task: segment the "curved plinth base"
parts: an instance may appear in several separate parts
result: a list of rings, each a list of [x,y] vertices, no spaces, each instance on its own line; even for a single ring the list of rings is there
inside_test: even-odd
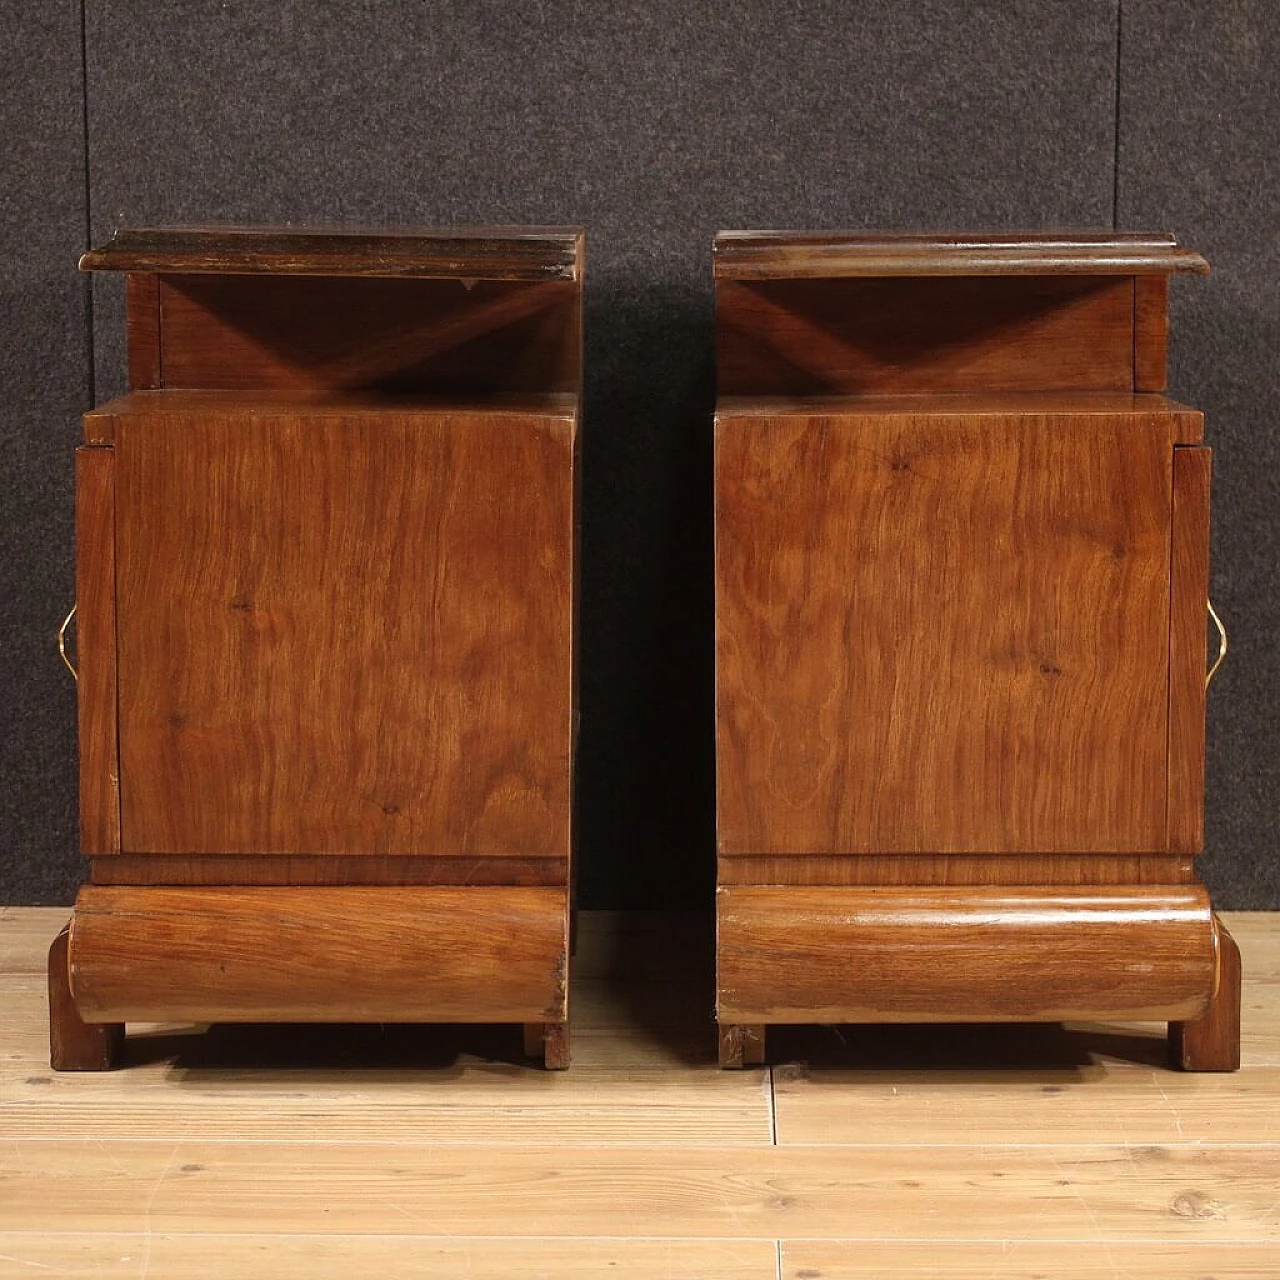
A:
[[[769,1024],[918,1022],[1169,1021],[1178,1062],[1189,1069],[1228,1070],[1238,1064],[1238,951],[1213,916],[1202,885],[1104,888],[932,887],[853,888],[722,888],[718,892],[717,999],[721,1064],[732,1068],[764,1060],[765,1029]]]
[[[106,1070],[126,1022],[447,1022],[536,1024],[540,1030],[539,1054],[553,1069],[567,1065],[567,916],[564,890],[502,887],[292,888],[83,888],[68,930],[56,940],[50,956],[52,1066],[56,1069]]]

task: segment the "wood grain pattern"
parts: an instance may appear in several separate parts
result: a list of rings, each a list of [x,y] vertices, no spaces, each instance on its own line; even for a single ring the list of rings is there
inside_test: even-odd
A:
[[[228,389],[368,389],[465,393],[576,391],[581,381],[581,290],[575,282],[534,283],[502,281],[370,279],[337,277],[164,275],[159,280],[163,380],[165,387]]]
[[[1141,1019],[1192,1018],[1203,1014],[1215,985],[1217,960],[1207,892],[1200,885],[1161,888],[1055,890],[1047,888],[718,889],[717,896],[717,1017],[720,1022],[799,1023],[1054,1020],[1115,1017]]]
[[[1205,1015],[1196,1020],[1175,1022],[1170,1027],[1170,1049],[1173,1062],[1187,1071],[1237,1071],[1241,1064],[1241,1005],[1242,967],[1239,947],[1221,921],[1215,921],[1218,946],[1218,984]]]
[[[1178,447],[1173,453],[1172,524],[1169,654],[1168,823],[1170,849],[1192,854],[1202,852],[1204,839],[1205,733],[1207,656],[1206,651],[1207,604],[1209,587],[1210,501],[1212,458],[1210,449]]]
[[[115,456],[110,449],[79,447],[75,456],[76,492],[76,645],[79,754],[79,799],[81,850],[88,855],[110,855],[121,849],[117,696]]]
[[[569,878],[569,864],[563,856],[532,858],[501,856],[271,855],[257,854],[208,855],[122,854],[92,861],[90,882],[101,885],[242,886],[433,885],[479,886],[488,885],[567,887]]]
[[[877,233],[873,232],[752,230],[718,232],[714,242],[714,274],[719,279],[839,278],[853,276],[892,277],[1107,274],[1131,276],[1145,273],[1208,272],[1209,266],[1201,255],[1178,244],[1173,234],[1107,232],[1059,234],[990,232],[984,233]]]
[[[162,379],[159,286],[155,275],[130,272],[126,277],[126,334],[128,369],[128,385],[131,390],[155,389],[163,385]]]
[[[299,228],[262,226],[176,227],[117,229],[111,241],[82,255],[79,269],[156,273],[271,274],[373,277],[412,277],[517,280],[576,280],[581,276],[583,232],[575,227],[487,227],[432,229]]]
[[[503,1236],[682,1237],[692,1239],[901,1237],[966,1241],[1059,1242],[1066,1240],[1205,1242],[1252,1241],[1280,1245],[1274,1154],[1270,1149],[1195,1147],[1133,1149],[1089,1143],[1043,1148],[902,1147],[830,1149],[818,1164],[811,1149],[792,1147],[737,1148],[729,1159],[715,1150],[653,1148],[579,1149],[560,1154],[548,1143],[526,1147],[450,1148],[424,1144],[211,1143],[178,1139],[136,1145],[123,1172],[113,1143],[25,1142],[0,1202],[0,1229],[103,1230],[181,1232],[262,1230],[264,1204],[270,1207],[272,1229],[288,1233],[312,1231],[322,1215],[327,1232],[443,1237],[500,1231]]]
[[[786,1241],[781,1248],[782,1266],[778,1280],[911,1280],[993,1280],[1047,1280],[1069,1276],[1073,1280],[1273,1280],[1275,1273],[1275,1246],[1269,1243],[1207,1242],[1181,1241],[1174,1245],[1160,1241],[1124,1242],[1079,1238],[1048,1243],[1029,1244],[1000,1239],[977,1243],[923,1241],[851,1240],[842,1242]]]
[[[782,1145],[836,1146],[957,1144],[967,1146],[1070,1143],[1077,1135],[1092,1133],[1107,1144],[1142,1145],[1192,1143],[1222,1145],[1280,1144],[1280,1118],[1274,1106],[1280,1071],[1260,1065],[1237,1075],[1210,1077],[1164,1069],[1162,1037],[1120,1032],[1089,1034],[1054,1025],[990,1027],[869,1027],[817,1028],[800,1042],[812,1055],[805,1061],[793,1055],[773,1068],[777,1137]],[[788,1030],[775,1033],[775,1041],[793,1054],[799,1037]]]
[[[127,853],[568,856],[569,844],[573,413],[532,415],[496,410],[438,414],[417,410],[293,409],[241,411],[230,401],[220,413],[152,410],[117,417],[118,597],[123,831]]]
[[[1123,886],[1192,883],[1198,879],[1192,858],[1181,855],[1059,855],[1038,853],[1021,855],[894,854],[890,855],[864,854],[854,857],[839,855],[733,855],[719,857],[717,883],[724,886],[739,885],[852,886],[935,885],[975,886],[988,885],[1102,885]]]
[[[319,1223],[315,1232],[298,1235],[256,1230],[247,1234],[146,1232],[132,1233],[0,1233],[0,1251],[17,1269],[11,1274],[27,1276],[50,1272],[108,1280],[138,1280],[140,1260],[145,1259],[150,1277],[179,1277],[183,1280],[225,1280],[229,1276],[252,1276],[268,1267],[273,1280],[313,1280],[319,1274],[341,1274],[345,1280],[383,1280],[390,1275],[410,1275],[417,1280],[598,1280],[602,1276],[620,1280],[776,1280],[777,1251],[772,1240],[721,1240],[585,1238],[410,1237],[405,1235],[326,1234]]]
[[[567,919],[563,891],[519,888],[433,888],[215,889],[85,887],[80,891],[71,927],[70,966],[72,990],[81,1015],[95,1021],[303,1022],[437,1021],[480,1022],[563,1021],[567,1015]]]
[[[63,927],[50,946],[47,964],[47,984],[50,1067],[55,1071],[106,1071],[112,1066],[124,1034],[124,1023],[89,1023],[82,1018],[71,993],[69,965],[69,927]]]
[[[1145,853],[1166,848],[1170,465],[1172,422],[1165,414],[1104,418],[1059,414],[968,417],[962,414],[739,416],[719,413],[716,430],[717,805],[721,854],[962,853]]]
[[[1169,280],[1167,276],[1148,276],[1135,279],[1134,308],[1134,390],[1141,392],[1161,392],[1167,387],[1167,365]]]
[[[1133,390],[1134,291],[1132,278],[1103,276],[986,278],[963,276],[919,279],[773,279],[757,281],[721,280],[716,289],[718,394],[723,395],[780,394],[784,395]]]

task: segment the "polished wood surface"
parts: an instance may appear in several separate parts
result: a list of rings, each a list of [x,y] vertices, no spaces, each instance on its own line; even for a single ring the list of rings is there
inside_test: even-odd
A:
[[[1151,852],[1166,848],[1170,462],[1175,429],[1168,416],[882,414],[736,415],[716,417],[717,839],[724,854]]]
[[[568,856],[571,720],[572,414],[326,409],[242,411],[231,401],[218,410],[166,412],[159,392],[145,409],[116,415],[119,690],[123,846],[127,853]]]
[[[69,966],[69,930],[64,926],[50,946],[47,961],[48,994],[49,1060],[52,1069],[58,1071],[103,1071],[109,1069],[123,1039],[124,1023],[88,1023],[82,1017],[71,994]]]
[[[161,385],[168,388],[367,390],[465,392],[575,392],[581,381],[581,290],[574,281],[424,280],[289,276],[166,275],[159,278]]]
[[[241,854],[146,854],[120,854],[91,861],[90,882],[101,885],[228,886],[422,885],[568,887],[570,864],[565,856],[533,857],[454,855],[299,854],[295,855]]]
[[[70,958],[71,987],[80,1015],[91,1021],[308,1022],[487,1022],[564,1021],[567,1015],[567,914],[563,890],[531,888],[398,888],[394,893],[375,888],[167,888],[89,887],[81,889],[71,927]]]
[[[1170,570],[1168,808],[1169,849],[1195,854],[1202,851],[1204,843],[1205,733],[1207,656],[1206,649],[1207,606],[1209,583],[1209,535],[1212,458],[1210,449],[1181,447],[1174,450],[1172,474],[1172,541]]]
[[[1207,892],[1200,886],[1057,890],[1050,888],[721,888],[717,894],[717,1016],[722,1023],[1049,1021],[1099,1017],[1155,1020],[1200,1017],[1214,987],[1217,962]]]
[[[1242,967],[1239,947],[1225,926],[1217,920],[1218,966],[1218,983],[1208,1008],[1199,1019],[1175,1022],[1170,1027],[1170,1053],[1175,1064],[1188,1071],[1235,1071],[1241,1066],[1241,1009]]]
[[[110,855],[120,850],[120,804],[119,789],[116,574],[115,457],[110,450],[84,447],[76,449],[76,645],[79,761],[79,803],[81,850],[90,855]]]
[[[0,1099],[0,1256],[0,1275],[64,1272],[132,1280],[143,1274],[211,1280],[264,1273],[290,1280],[336,1271],[353,1280],[409,1273],[435,1280],[615,1276],[647,1280],[814,1280],[814,1268],[835,1280],[1070,1277],[1145,1280],[1271,1280],[1280,1246],[1280,917],[1258,913],[1227,917],[1245,959],[1243,1070],[1235,1075],[1178,1074],[1163,1069],[1164,1029],[1144,1024],[775,1028],[772,1068],[719,1072],[709,1011],[709,919],[583,912],[573,984],[575,1064],[568,1074],[542,1072],[523,1061],[516,1027],[317,1028],[133,1026],[121,1072],[65,1076],[46,1067],[44,950],[67,916],[66,909],[0,909]]]
[[[1203,1011],[1215,980],[1216,952],[1204,888],[1190,887],[1102,890],[901,888],[869,890],[721,889],[718,914],[721,1018],[785,1022],[991,1021],[1107,1017],[1153,1020],[1174,1017],[1178,1007]]]
[[[955,854],[763,855],[730,854],[718,858],[718,885],[796,886],[960,886],[1015,885],[1074,886],[1166,885],[1198,882],[1193,858],[1186,855],[1073,855],[1030,853],[1016,854],[959,855]],[[107,860],[102,865],[109,868],[118,860]]]
[[[891,233],[828,231],[752,231],[721,231],[714,240],[714,272],[717,280],[811,278],[1018,275],[1047,276],[1111,274],[1130,277],[1151,273],[1166,276],[1172,272],[1208,273],[1209,265],[1201,255],[1178,244],[1173,234],[1099,232],[1056,235],[1043,233]]]
[[[264,274],[519,280],[577,280],[581,276],[583,232],[573,227],[516,227],[425,229],[296,228],[249,226],[117,229],[111,241],[82,255],[80,269],[159,273]]]

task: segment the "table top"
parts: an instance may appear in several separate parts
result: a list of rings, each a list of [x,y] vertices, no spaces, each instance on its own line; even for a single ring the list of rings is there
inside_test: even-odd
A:
[[[1210,266],[1201,255],[1180,245],[1171,233],[1072,232],[1068,233],[878,233],[834,231],[720,231],[714,244],[714,272],[718,280],[749,280],[801,278],[1008,275],[1128,275],[1182,272],[1207,273]]]
[[[584,232],[574,227],[464,227],[443,229],[262,226],[120,228],[108,243],[84,254],[79,263],[81,270],[189,274],[263,274],[480,279],[522,281],[578,280],[581,276]]]

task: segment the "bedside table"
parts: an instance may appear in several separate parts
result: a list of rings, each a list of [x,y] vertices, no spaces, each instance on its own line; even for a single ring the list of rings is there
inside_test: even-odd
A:
[[[77,630],[82,840],[91,876],[50,956],[53,1066],[66,1070],[107,1068],[127,1021],[521,1022],[529,1052],[566,1067],[576,547],[583,234],[552,228],[367,233],[228,228],[123,232],[81,260],[85,270],[126,272],[130,392],[85,416],[85,443],[77,452]]]
[[[724,1065],[762,1061],[768,1024],[1099,1019],[1169,1021],[1174,1060],[1187,1069],[1228,1070],[1238,1065],[1239,957],[1193,867],[1202,845],[1210,456],[1200,414],[1164,397],[1168,276],[1208,265],[1169,236],[878,236],[741,232],[716,238],[718,396],[715,431],[718,881],[717,1008]]]

